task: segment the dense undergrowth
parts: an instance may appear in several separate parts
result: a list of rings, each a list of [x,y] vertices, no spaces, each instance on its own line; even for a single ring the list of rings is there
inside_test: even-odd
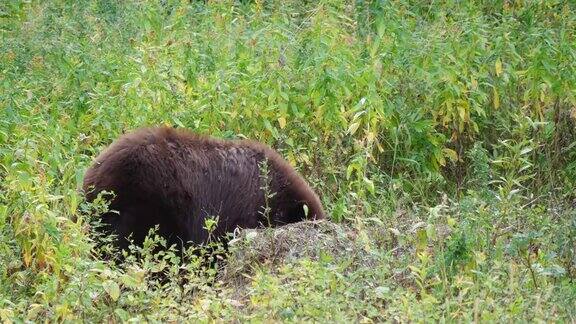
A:
[[[559,0],[487,1],[223,1],[4,1],[0,2],[0,317],[2,321],[82,320],[87,321],[166,320],[210,320],[430,321],[461,321],[576,320],[576,212],[574,208],[576,168],[576,4]],[[89,221],[94,206],[86,206],[78,189],[86,167],[97,153],[121,133],[145,125],[167,124],[225,138],[255,138],[275,147],[306,176],[321,195],[332,222],[245,233],[236,243],[222,270],[203,269],[199,258],[182,264],[174,253],[151,256],[153,242],[121,268],[94,257]],[[158,280],[159,271],[171,280]]]

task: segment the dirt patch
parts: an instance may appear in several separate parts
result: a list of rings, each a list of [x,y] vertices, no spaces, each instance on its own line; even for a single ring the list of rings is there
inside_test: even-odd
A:
[[[230,256],[221,277],[224,282],[232,282],[241,280],[252,272],[255,266],[264,265],[273,269],[278,266],[302,259],[320,260],[321,258],[333,262],[348,260],[355,266],[368,266],[376,260],[362,238],[365,234],[347,225],[337,224],[326,221],[306,221],[275,228],[254,229],[241,231],[237,237],[230,242]]]

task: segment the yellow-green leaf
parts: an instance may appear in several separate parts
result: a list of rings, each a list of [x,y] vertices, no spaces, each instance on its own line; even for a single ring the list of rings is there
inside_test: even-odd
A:
[[[286,119],[284,117],[280,117],[279,119],[278,117],[278,121],[280,129],[283,129],[286,125]]]
[[[444,156],[448,157],[451,161],[456,161],[458,160],[458,156],[457,152],[449,148],[444,148],[443,150]]]
[[[70,195],[70,210],[71,214],[75,214],[77,209],[78,203],[77,195],[73,193],[73,194]]]
[[[502,65],[502,63],[500,59],[497,59],[496,63],[495,61],[495,68],[497,76],[499,76],[501,75],[503,70]]]
[[[366,139],[368,143],[372,143],[374,141],[375,135],[373,132],[368,132],[367,137],[366,135]]]
[[[475,90],[478,88],[478,82],[473,76],[471,81],[472,89]]]
[[[498,92],[495,87],[493,90],[493,104],[495,109],[499,109],[500,105],[500,101]]]
[[[464,106],[460,105],[459,105],[457,109],[458,109],[458,113],[459,113],[460,120],[465,120],[466,116],[466,108]]]
[[[30,266],[30,265],[32,261],[32,255],[30,249],[24,249],[23,256],[24,259],[24,263],[26,267]]]
[[[421,251],[425,249],[427,247],[428,241],[427,233],[425,229],[418,229],[416,233],[416,247],[417,251]]]
[[[363,180],[367,187],[368,191],[372,194],[376,193],[375,192],[375,186],[373,181],[366,177],[364,177]]]
[[[546,93],[544,89],[543,88],[540,92],[540,100],[541,102],[545,102],[546,100]]]
[[[440,151],[435,151],[434,155],[437,163],[441,166],[445,166],[446,165],[446,161],[443,155],[443,154],[440,153]]]
[[[476,262],[476,263],[480,265],[484,263],[487,258],[486,259],[486,254],[484,252],[480,252],[476,251],[475,253],[474,251],[474,258]]]
[[[119,300],[118,299],[120,294],[120,290],[119,286],[116,282],[111,280],[106,280],[102,285],[104,289],[108,294],[113,301]]]
[[[360,125],[360,123],[358,122],[354,122],[356,123],[352,123],[349,127],[347,131],[350,135],[353,135],[358,129]]]

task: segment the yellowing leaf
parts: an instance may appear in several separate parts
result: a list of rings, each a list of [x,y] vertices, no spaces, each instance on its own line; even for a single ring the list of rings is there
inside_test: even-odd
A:
[[[287,159],[291,166],[293,166],[293,167],[297,165],[297,162],[295,156],[294,158],[294,154],[290,153],[289,153],[287,157]]]
[[[498,59],[495,64],[495,68],[497,76],[500,76],[501,75],[503,70],[502,65],[502,63],[500,59]]]
[[[302,154],[299,156],[301,161],[308,165],[311,165],[311,162],[307,154]]]
[[[444,166],[446,165],[446,161],[444,156],[441,151],[435,151],[434,153],[434,157],[433,162],[435,160],[440,166]]]
[[[446,106],[446,110],[449,111],[447,112],[452,111],[453,107],[452,109],[453,105],[452,107],[452,100],[450,99],[448,100],[446,100],[445,104]]]
[[[368,191],[372,194],[376,193],[375,192],[375,186],[373,181],[366,177],[364,177],[363,180],[367,187]]]
[[[500,105],[500,101],[498,92],[495,87],[493,90],[493,104],[495,109],[499,109]]]
[[[443,150],[444,156],[448,157],[451,161],[456,161],[458,160],[458,156],[457,152],[453,150],[448,148],[444,148]]]
[[[486,259],[486,254],[483,252],[474,252],[474,255],[476,263],[480,265],[484,263]]]
[[[366,135],[366,139],[368,143],[372,143],[374,140],[375,136],[373,132],[368,132],[367,137]]]
[[[432,224],[428,224],[426,227],[426,231],[428,238],[430,238],[432,241],[436,236],[436,229],[434,225]]]
[[[471,123],[475,132],[477,133],[479,132],[479,128],[477,124],[478,123],[476,123],[472,121],[472,123]]]
[[[280,129],[283,129],[286,125],[286,119],[284,117],[280,117],[279,119],[278,117],[278,121]]]
[[[417,251],[421,251],[425,249],[426,248],[428,244],[428,240],[427,233],[425,229],[418,229],[418,230],[416,233],[416,247]]]
[[[376,141],[376,145],[378,149],[379,152],[382,153],[384,152],[384,149],[378,141]]]
[[[366,252],[370,252],[371,251],[370,240],[368,236],[365,231],[360,231],[358,237],[359,235],[359,241],[361,245],[364,245],[364,249]]]
[[[350,135],[353,135],[358,129],[360,125],[360,123],[358,122],[354,122],[356,123],[352,123],[349,127],[347,131]]]
[[[71,194],[70,199],[70,210],[71,214],[75,214],[77,209],[78,203],[77,195],[75,194]]]
[[[542,89],[540,93],[540,100],[541,102],[545,102],[546,100],[546,93],[544,89]]]
[[[27,249],[26,248],[23,254],[24,262],[24,263],[26,267],[29,267],[31,263],[32,259],[31,251]]]
[[[458,113],[459,113],[460,120],[465,120],[466,118],[466,108],[464,106],[460,105],[459,105],[457,109],[458,109]]]
[[[29,318],[34,318],[43,310],[43,306],[44,305],[35,303],[30,305],[29,309],[27,314]],[[2,313],[0,310],[0,317],[2,317]]]
[[[475,90],[478,88],[478,82],[473,76],[471,81],[472,89]]]
[[[104,289],[108,294],[113,301],[119,300],[118,299],[120,294],[120,290],[119,286],[116,282],[111,280],[106,280],[102,285]]]

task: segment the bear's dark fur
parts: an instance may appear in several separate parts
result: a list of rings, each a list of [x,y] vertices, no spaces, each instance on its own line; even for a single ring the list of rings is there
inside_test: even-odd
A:
[[[176,244],[181,247],[186,243],[200,244],[208,241],[208,232],[203,228],[207,217],[218,217],[218,225],[213,234],[214,238],[220,238],[237,228],[255,228],[261,226],[277,226],[307,219],[321,219],[325,216],[319,198],[302,178],[280,155],[270,148],[257,142],[220,140],[166,127],[142,129],[122,136],[98,156],[86,173],[83,186],[88,201],[93,201],[101,191],[111,191],[115,194],[110,203],[110,212],[103,215],[101,220],[107,231],[118,235],[117,247],[125,250],[129,244],[126,238],[131,234],[135,244],[141,244],[151,228],[159,224],[158,234],[167,239],[169,245]],[[275,194],[268,199],[269,214],[267,218],[263,214],[266,204],[265,193],[262,188],[268,178],[269,194]],[[262,171],[263,161],[267,161],[268,177]],[[305,215],[304,203],[308,208],[308,216]]]

